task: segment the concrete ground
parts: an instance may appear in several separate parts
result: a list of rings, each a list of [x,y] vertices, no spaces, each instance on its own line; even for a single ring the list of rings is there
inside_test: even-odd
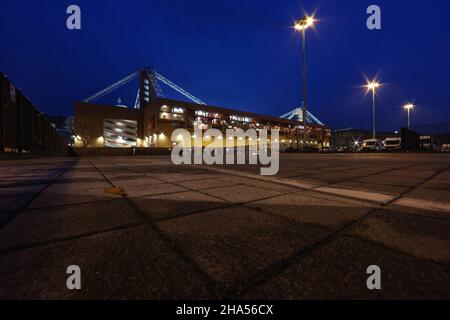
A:
[[[104,158],[55,158],[0,162],[0,299],[336,299],[430,299],[450,298],[450,155],[378,154],[302,155],[282,155],[280,174],[275,177],[261,177],[256,166],[173,166],[168,157]],[[78,264],[82,273],[82,291],[68,291],[66,268]],[[382,289],[373,291],[367,289],[367,268],[372,265],[380,266]],[[121,187],[127,195],[104,192],[110,187]]]

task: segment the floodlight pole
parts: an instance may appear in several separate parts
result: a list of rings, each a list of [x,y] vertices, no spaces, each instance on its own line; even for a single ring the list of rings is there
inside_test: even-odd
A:
[[[373,109],[373,139],[376,139],[376,104],[375,91],[375,87],[372,91]]]

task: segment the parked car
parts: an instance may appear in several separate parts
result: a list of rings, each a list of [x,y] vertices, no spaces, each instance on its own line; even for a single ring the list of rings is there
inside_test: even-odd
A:
[[[332,147],[325,147],[319,150],[321,151],[319,152],[324,153],[333,153],[337,152],[336,148]]]
[[[377,139],[367,139],[369,140],[364,140],[362,146],[362,151],[364,152],[373,151],[378,152],[383,150],[383,144],[381,140]]]
[[[385,150],[390,151],[397,151],[401,150],[402,146],[401,143],[402,143],[402,139],[399,137],[394,137],[392,138],[388,138],[383,141],[383,146]]]

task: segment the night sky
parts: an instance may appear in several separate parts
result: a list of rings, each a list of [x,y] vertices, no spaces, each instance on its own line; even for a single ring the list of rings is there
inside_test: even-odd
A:
[[[2,1],[0,12],[0,70],[44,112],[55,115],[72,115],[74,102],[85,98],[147,64],[208,104],[272,115],[280,115],[300,105],[302,99],[301,64],[301,36],[292,29],[293,22],[305,13],[316,12],[317,24],[315,30],[308,30],[308,41],[310,110],[322,121],[335,128],[357,127],[371,129],[371,99],[360,86],[376,75],[384,85],[378,94],[378,114],[379,130],[396,130],[406,123],[406,113],[401,106],[411,100],[418,106],[413,115],[413,124],[450,122],[450,0],[419,1],[415,0],[324,0],[320,1],[230,0],[199,1],[195,0],[95,0]],[[69,31],[66,27],[66,7],[71,4],[80,5],[82,12],[82,31]],[[373,3],[382,8],[382,31],[371,31],[366,28],[366,9]],[[128,105],[134,104],[135,84],[130,85],[100,101],[113,104],[119,96]],[[168,88],[163,86],[166,96],[172,97]]]

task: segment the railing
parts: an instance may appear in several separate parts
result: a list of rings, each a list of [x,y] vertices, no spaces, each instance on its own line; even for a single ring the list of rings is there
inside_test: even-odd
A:
[[[0,153],[15,153],[38,154],[67,155],[68,149],[67,142],[61,134],[52,125],[45,117],[42,113],[38,111],[20,91],[16,89],[4,75],[0,73]]]

